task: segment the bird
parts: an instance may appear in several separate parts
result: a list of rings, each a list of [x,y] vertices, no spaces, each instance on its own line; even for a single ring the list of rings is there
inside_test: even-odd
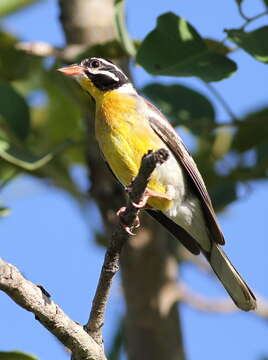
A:
[[[126,74],[112,61],[98,57],[91,57],[74,64],[59,68],[60,72],[75,79],[86,93],[94,100],[96,106],[95,117],[95,135],[104,158],[114,175],[123,186],[129,185],[138,173],[142,158],[150,150],[155,151],[163,148],[167,150],[169,155],[168,160],[154,170],[147,186],[142,204],[135,204],[145,209],[157,221],[161,224],[191,252],[196,255],[201,252],[207,260],[218,278],[238,308],[245,311],[255,310],[256,306],[256,299],[252,291],[232,264],[221,247],[225,244],[224,236],[220,228],[210,197],[198,168],[178,133],[158,108],[139,95]]]

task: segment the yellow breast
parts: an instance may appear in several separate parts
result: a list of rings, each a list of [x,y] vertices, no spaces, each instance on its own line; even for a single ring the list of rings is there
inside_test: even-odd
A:
[[[162,141],[154,132],[151,128],[145,116],[139,111],[137,111],[137,100],[133,97],[113,91],[104,94],[102,101],[97,103],[95,129],[98,142],[102,152],[109,165],[116,176],[123,185],[128,185],[137,174],[141,163],[142,156],[147,153],[149,149],[156,150],[164,146]],[[164,210],[170,207],[171,202],[165,199],[153,198],[148,202],[152,207]],[[155,175],[151,177],[148,187],[153,190],[162,193],[166,193],[166,186],[158,181]]]

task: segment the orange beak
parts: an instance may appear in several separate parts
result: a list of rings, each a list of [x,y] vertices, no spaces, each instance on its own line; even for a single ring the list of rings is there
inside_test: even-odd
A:
[[[74,64],[75,65],[72,65],[60,68],[57,70],[63,73],[68,76],[73,77],[79,75],[81,75],[83,73],[84,69],[82,66]]]

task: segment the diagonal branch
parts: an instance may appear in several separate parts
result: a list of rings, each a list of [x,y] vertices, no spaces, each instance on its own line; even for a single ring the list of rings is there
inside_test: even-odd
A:
[[[100,346],[86,333],[81,325],[70,319],[56,303],[51,300],[48,293],[23,277],[19,270],[14,266],[0,259],[0,290],[4,291],[9,296],[20,306],[29,311],[35,314],[36,319],[53,334],[56,336],[61,343],[71,350],[77,359],[90,360],[104,360],[106,359]]]
[[[105,360],[101,330],[104,320],[104,315],[109,293],[113,278],[119,268],[119,257],[124,244],[128,238],[128,234],[124,227],[133,228],[140,210],[133,206],[133,202],[138,202],[142,199],[150,177],[156,166],[161,164],[168,159],[168,153],[166,149],[161,149],[155,152],[150,151],[143,157],[140,169],[138,174],[129,188],[129,199],[124,212],[121,216],[121,222],[112,234],[111,241],[106,252],[105,258],[88,322],[84,328],[79,324],[69,318],[57,304],[50,299],[50,295],[42,287],[36,285],[24,278],[16,267],[0,259],[0,289],[13,299],[18,305],[35,314],[36,319],[53,334],[56,336],[61,343],[71,350],[72,354],[72,359],[81,360]]]
[[[101,329],[103,325],[106,306],[111,285],[114,276],[119,269],[119,260],[121,251],[129,236],[128,232],[124,229],[135,227],[135,223],[140,210],[133,206],[133,202],[138,204],[143,197],[148,183],[148,182],[153,171],[158,164],[161,164],[168,159],[168,153],[166,149],[161,149],[155,152],[149,151],[148,154],[143,157],[138,175],[133,181],[129,189],[129,200],[123,214],[120,216],[121,220],[121,224],[117,228],[112,235],[110,243],[107,249],[99,281],[93,302],[93,304],[88,322],[85,327],[86,330],[99,345],[103,344]]]

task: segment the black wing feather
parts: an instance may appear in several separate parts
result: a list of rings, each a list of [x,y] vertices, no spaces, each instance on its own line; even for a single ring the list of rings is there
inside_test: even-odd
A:
[[[200,254],[200,248],[197,243],[195,239],[190,236],[185,230],[170,219],[164,214],[160,211],[151,210],[146,208],[146,212],[157,221],[162,225],[177,239],[192,253],[196,255]]]
[[[224,237],[220,228],[212,205],[211,200],[201,175],[194,161],[178,135],[174,129],[159,110],[147,101],[147,105],[154,111],[149,112],[149,121],[152,128],[168,147],[181,165],[182,165],[188,175],[188,177],[196,191],[196,193],[201,202],[208,228],[214,241],[219,244],[224,245]],[[153,112],[155,112],[157,116],[153,116]]]

